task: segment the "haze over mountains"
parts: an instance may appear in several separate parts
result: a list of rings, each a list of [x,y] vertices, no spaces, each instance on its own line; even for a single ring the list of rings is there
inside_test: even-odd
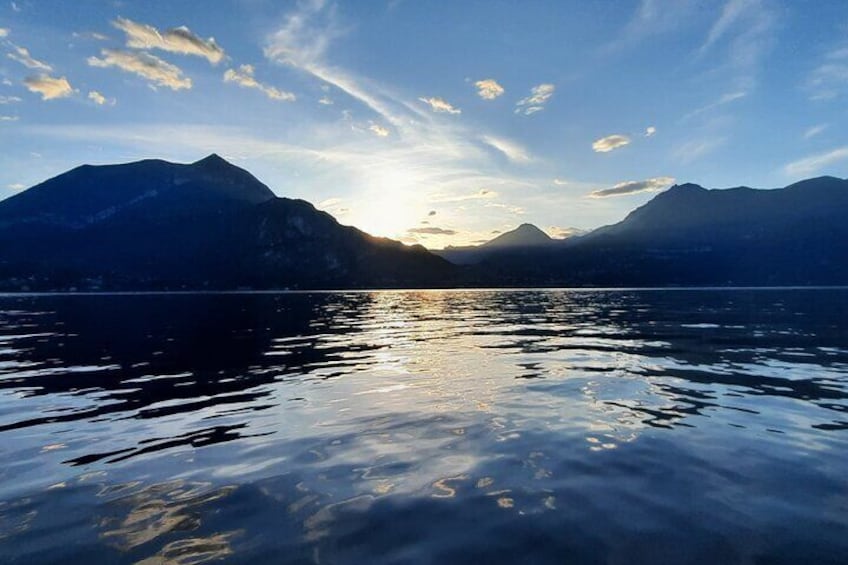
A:
[[[711,191],[693,184],[677,185],[660,194],[616,224],[564,240],[554,240],[529,223],[479,246],[444,249],[436,254],[346,227],[305,201],[278,197],[249,173],[214,155],[188,165],[152,160],[109,166],[81,166],[0,202],[0,287],[4,290],[122,289],[355,288],[475,286],[608,286],[848,284],[848,181],[832,177],[813,178],[778,190],[733,189]]]

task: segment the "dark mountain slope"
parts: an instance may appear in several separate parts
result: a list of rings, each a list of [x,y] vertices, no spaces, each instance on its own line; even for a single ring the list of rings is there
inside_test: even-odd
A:
[[[829,176],[799,182],[783,189],[757,190],[744,187],[724,190],[708,190],[692,184],[674,186],[632,212],[621,222],[566,241],[558,248],[524,250],[520,253],[503,252],[486,257],[474,274],[483,285],[488,280],[509,284],[584,286],[769,285],[848,284],[848,181]]]
[[[153,159],[124,165],[79,167],[0,203],[0,278],[7,288],[55,289],[72,287],[83,288],[307,288],[438,285],[451,283],[455,267],[424,249],[370,236],[354,228],[341,226],[336,220],[303,201],[276,197],[270,189],[245,171],[214,155],[187,166]]]
[[[553,239],[535,225],[524,223],[513,230],[506,232],[479,246],[468,246],[448,247],[442,250],[433,251],[434,253],[458,265],[471,265],[479,263],[486,258],[504,251],[510,251],[514,252],[523,249],[545,247],[558,244],[562,242]]]

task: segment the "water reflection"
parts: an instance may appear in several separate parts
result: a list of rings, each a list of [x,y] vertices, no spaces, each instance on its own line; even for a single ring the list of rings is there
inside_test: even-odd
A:
[[[44,561],[80,560],[107,550],[116,562],[198,563],[216,559],[301,562],[512,561],[559,561],[568,554],[578,562],[659,561],[696,562],[709,554],[734,562],[780,554],[770,542],[746,551],[752,532],[773,532],[808,518],[817,528],[797,528],[789,537],[807,548],[815,542],[825,563],[847,531],[844,481],[848,394],[848,290],[809,291],[408,292],[223,295],[42,296],[0,298],[0,534],[0,555]],[[73,550],[51,539],[58,531],[80,540]],[[689,507],[702,508],[707,520],[686,514]],[[676,553],[656,553],[675,544],[685,546]],[[791,485],[802,485],[797,495],[783,492]],[[87,537],[95,515],[97,536]]]

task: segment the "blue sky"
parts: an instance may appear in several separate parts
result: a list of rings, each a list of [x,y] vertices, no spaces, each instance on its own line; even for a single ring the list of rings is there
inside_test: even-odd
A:
[[[688,0],[576,1],[310,1],[220,0],[212,2],[74,2],[18,0],[0,5],[0,196],[7,196],[82,163],[114,163],[154,157],[189,163],[214,151],[254,173],[279,195],[307,199],[344,222],[373,233],[436,247],[481,241],[526,221],[557,235],[612,223],[674,182],[694,182],[709,187],[777,187],[816,175],[848,176],[848,3],[842,1]]]

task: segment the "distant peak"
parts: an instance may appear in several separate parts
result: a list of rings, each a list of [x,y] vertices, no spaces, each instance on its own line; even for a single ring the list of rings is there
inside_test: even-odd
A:
[[[543,245],[551,242],[552,240],[545,232],[533,224],[527,223],[523,223],[516,228],[501,235],[482,245],[490,247],[508,246],[513,247]]]
[[[231,166],[233,165],[216,153],[212,153],[204,158],[191,164],[197,166],[217,166],[226,165]]]
[[[676,184],[670,187],[669,191],[703,191],[707,189],[697,184],[693,183],[684,183],[682,184]]]

